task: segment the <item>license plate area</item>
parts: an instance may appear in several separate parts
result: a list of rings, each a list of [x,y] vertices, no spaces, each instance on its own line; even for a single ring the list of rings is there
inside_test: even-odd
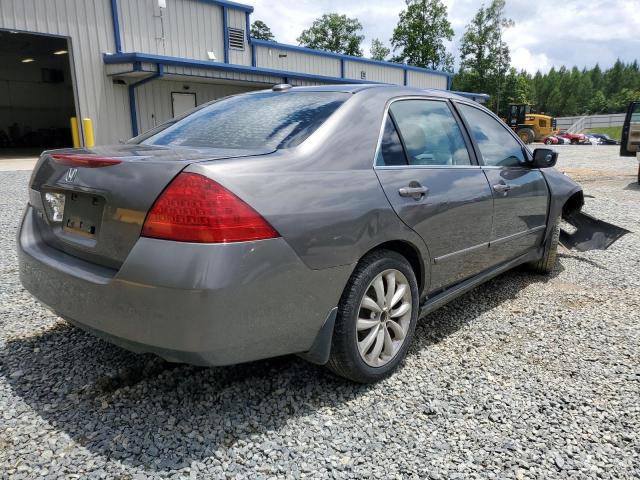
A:
[[[75,192],[67,192],[66,194],[62,226],[63,232],[69,235],[95,240],[100,230],[105,201],[104,198],[97,195]]]

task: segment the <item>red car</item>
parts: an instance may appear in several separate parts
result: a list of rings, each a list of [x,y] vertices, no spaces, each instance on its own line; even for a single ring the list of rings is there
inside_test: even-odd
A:
[[[551,135],[544,138],[543,141],[544,144],[549,145],[568,144],[572,142],[569,139],[562,137],[554,135]]]
[[[569,140],[571,144],[583,144],[587,142],[587,138],[584,134],[574,133],[570,133],[565,130],[559,130],[554,136],[565,138]]]

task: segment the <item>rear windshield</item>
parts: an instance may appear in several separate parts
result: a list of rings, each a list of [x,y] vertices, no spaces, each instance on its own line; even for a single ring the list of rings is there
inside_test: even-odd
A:
[[[200,148],[279,149],[293,147],[301,143],[310,135],[348,98],[349,94],[338,92],[297,92],[293,93],[265,92],[227,98],[200,109],[146,139],[141,143],[153,145],[182,146]]]

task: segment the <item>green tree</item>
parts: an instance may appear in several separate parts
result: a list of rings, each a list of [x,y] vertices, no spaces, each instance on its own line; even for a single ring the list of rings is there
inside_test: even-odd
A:
[[[447,7],[439,0],[406,0],[407,8],[400,13],[399,21],[393,32],[391,43],[394,51],[400,50],[393,60],[416,66],[453,71],[453,56],[447,52],[444,40],[452,41],[454,33],[448,18]]]
[[[253,38],[270,41],[275,41],[275,38],[271,30],[264,22],[260,20],[255,20],[251,26],[250,31],[251,37]]]
[[[358,56],[362,56],[361,44],[364,38],[361,34],[362,26],[358,19],[352,18],[335,13],[328,13],[315,20],[310,28],[304,30],[297,39],[300,45],[316,49],[349,55]]]
[[[510,64],[510,55],[508,45],[502,39],[504,29],[514,25],[513,21],[504,16],[505,0],[492,0],[488,7],[482,5],[466,28],[465,32],[461,40],[460,84],[465,90],[490,93],[491,97],[489,104],[492,108],[497,109],[500,103],[501,89]]]
[[[370,58],[376,60],[380,60],[380,61],[384,60],[388,57],[390,53],[390,49],[384,45],[382,41],[376,38],[374,38],[371,43],[370,50]]]

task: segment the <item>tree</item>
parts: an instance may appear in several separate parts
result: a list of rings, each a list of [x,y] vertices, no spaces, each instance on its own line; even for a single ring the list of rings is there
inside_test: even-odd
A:
[[[362,56],[361,44],[365,36],[358,34],[362,30],[362,26],[358,19],[352,18],[335,13],[325,14],[314,21],[311,27],[303,31],[297,40],[301,46],[349,55],[358,56]]]
[[[504,17],[505,0],[492,0],[488,7],[482,5],[466,28],[465,32],[461,40],[461,58],[460,71],[464,89],[478,92],[482,91],[491,94],[490,105],[495,109],[499,108],[501,89],[510,64],[510,55],[508,45],[502,39],[503,29],[514,25],[513,21]]]
[[[384,60],[388,57],[390,53],[390,49],[383,44],[381,40],[374,38],[371,43],[370,50],[370,58],[376,60],[380,60],[380,61]]]
[[[270,41],[275,41],[275,38],[271,30],[264,22],[260,20],[255,20],[251,26],[250,33],[252,38]]]
[[[452,41],[454,32],[448,19],[447,8],[440,0],[406,0],[407,8],[400,13],[399,21],[393,32],[391,43],[394,51],[399,50],[398,55],[394,57],[394,61],[401,62],[416,66],[453,71],[453,56],[446,49],[444,40]]]

